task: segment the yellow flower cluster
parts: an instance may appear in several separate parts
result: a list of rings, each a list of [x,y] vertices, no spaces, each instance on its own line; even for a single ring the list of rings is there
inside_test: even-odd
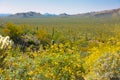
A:
[[[120,46],[119,42],[120,43],[117,38],[112,38],[114,37],[110,38],[106,43],[99,43],[99,46],[98,47],[94,47],[90,49],[89,49],[88,53],[89,51],[89,56],[88,56],[84,58],[85,62],[84,67],[86,71],[87,75],[86,80],[92,79],[91,80],[95,79],[100,80],[109,80],[113,78],[116,79],[120,79],[119,76],[120,76],[119,72],[120,72],[119,66],[120,66],[119,62],[120,64]],[[113,42],[114,40],[114,44]]]

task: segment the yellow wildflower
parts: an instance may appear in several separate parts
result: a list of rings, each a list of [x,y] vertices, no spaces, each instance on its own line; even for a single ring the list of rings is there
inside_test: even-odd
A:
[[[33,71],[31,71],[27,74],[31,76],[32,74],[33,76]]]
[[[0,73],[1,75],[3,71],[0,67]]]

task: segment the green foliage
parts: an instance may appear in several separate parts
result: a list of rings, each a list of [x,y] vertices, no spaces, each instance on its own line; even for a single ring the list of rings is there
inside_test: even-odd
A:
[[[40,43],[45,45],[46,44],[50,44],[51,42],[51,38],[49,34],[46,30],[42,29],[38,29],[40,30],[37,30],[36,35],[36,37],[42,42]]]
[[[51,53],[50,55],[44,56],[40,59],[40,63],[39,64],[41,67],[43,71],[43,73],[47,79],[54,80],[52,79],[56,80],[54,79],[62,80],[60,79],[66,80],[71,79],[75,80],[78,79],[83,80],[84,69],[82,65],[82,60],[79,54],[73,54],[65,53],[62,55],[58,53],[57,55],[57,53],[53,54]],[[46,68],[45,70],[43,69]]]
[[[24,32],[23,31],[22,27],[19,26],[12,23],[8,23],[7,25],[6,23],[6,26],[4,30],[4,34],[10,36],[11,39],[15,42],[20,39]]]

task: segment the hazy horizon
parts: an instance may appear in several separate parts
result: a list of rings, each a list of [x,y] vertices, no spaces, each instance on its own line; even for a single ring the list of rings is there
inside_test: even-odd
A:
[[[9,13],[14,14],[20,12],[24,12],[33,11],[38,12],[42,14],[46,13],[57,14],[65,13],[70,14],[76,14],[89,12],[98,11],[113,9],[120,8],[120,0],[90,0],[92,1],[88,0],[73,0],[75,1],[71,0],[50,0],[52,1],[46,0],[28,0],[30,1],[24,0],[0,0],[0,13]]]

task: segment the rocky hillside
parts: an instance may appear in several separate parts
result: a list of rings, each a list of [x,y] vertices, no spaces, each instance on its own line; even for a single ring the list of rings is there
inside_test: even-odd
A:
[[[102,17],[107,16],[120,16],[120,8],[117,9],[107,10],[96,12],[91,12],[83,14],[78,14],[80,15],[84,15],[85,16],[86,15],[98,17],[100,17],[104,16]]]

